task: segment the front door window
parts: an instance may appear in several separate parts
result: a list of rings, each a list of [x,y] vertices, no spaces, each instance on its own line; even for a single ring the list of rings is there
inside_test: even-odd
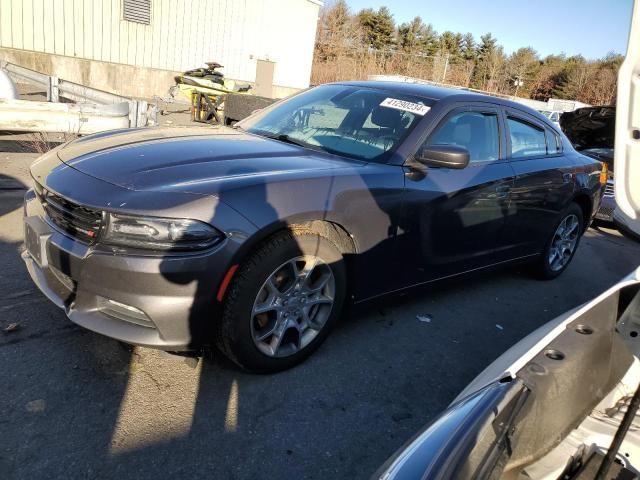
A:
[[[429,145],[453,145],[465,148],[470,152],[470,162],[481,162],[497,160],[499,156],[499,138],[498,119],[496,113],[489,113],[469,111],[454,114],[444,121],[431,136],[427,143]]]

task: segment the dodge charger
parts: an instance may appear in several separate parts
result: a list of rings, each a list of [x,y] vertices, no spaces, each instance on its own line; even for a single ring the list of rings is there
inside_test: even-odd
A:
[[[604,164],[577,152],[555,124],[530,108],[507,100],[461,90],[394,82],[343,82],[312,88],[257,112],[233,127],[125,129],[78,138],[45,154],[32,165],[33,188],[25,196],[25,263],[34,282],[75,324],[124,342],[171,351],[190,351],[214,345],[245,370],[267,372],[286,369],[304,360],[326,339],[346,302],[357,303],[495,266],[525,263],[541,278],[550,279],[564,272],[573,257],[582,235],[599,206],[607,174]]]

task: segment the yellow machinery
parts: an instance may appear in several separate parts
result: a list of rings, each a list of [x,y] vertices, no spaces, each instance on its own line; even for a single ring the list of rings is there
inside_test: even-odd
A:
[[[230,93],[245,95],[250,95],[251,85],[237,85],[233,80],[225,79],[222,73],[216,70],[223,66],[215,62],[207,62],[207,67],[187,71],[180,75],[175,77],[176,85],[171,88],[170,92],[172,96],[182,95],[190,101],[192,106],[192,119],[197,122],[214,123],[220,123],[220,114],[222,110],[225,96]]]

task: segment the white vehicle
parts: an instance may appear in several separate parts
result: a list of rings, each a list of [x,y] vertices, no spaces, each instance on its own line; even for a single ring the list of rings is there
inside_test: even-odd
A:
[[[540,110],[540,113],[544,115],[552,121],[555,125],[559,127],[560,126],[559,122],[560,116],[562,112],[556,111],[554,111]]]
[[[11,100],[15,100],[19,98],[17,90],[13,82],[7,73],[0,69],[0,99]]]
[[[625,214],[623,210],[619,209],[615,209],[613,212],[613,222],[618,229],[624,233],[630,235],[636,239],[640,240],[640,219],[636,218],[635,219]]]

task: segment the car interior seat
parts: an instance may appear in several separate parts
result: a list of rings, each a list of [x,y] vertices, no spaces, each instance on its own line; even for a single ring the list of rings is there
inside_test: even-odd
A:
[[[466,148],[469,152],[471,161],[476,160],[491,160],[495,159],[496,149],[492,148],[497,140],[492,141],[487,137],[492,133],[488,131],[486,119],[480,114],[467,114],[459,118],[456,123],[453,132],[453,138],[456,145]]]
[[[387,149],[390,143],[392,144],[399,140],[401,134],[408,122],[405,122],[402,111],[386,107],[377,106],[372,109],[370,119],[372,124],[379,127],[379,132],[376,136],[377,143],[382,143],[384,149]]]

